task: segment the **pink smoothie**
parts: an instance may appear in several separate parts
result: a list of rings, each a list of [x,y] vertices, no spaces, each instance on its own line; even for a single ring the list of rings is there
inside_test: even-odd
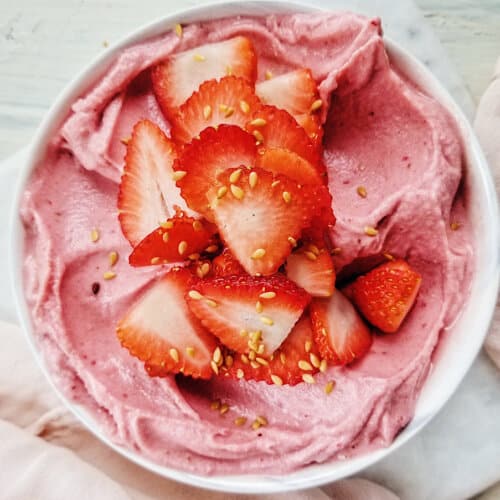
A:
[[[472,238],[461,181],[464,173],[461,146],[454,122],[439,104],[416,88],[389,60],[383,44],[379,20],[353,14],[321,14],[258,18],[236,18],[186,26],[181,40],[172,33],[125,49],[95,86],[74,103],[64,124],[54,137],[26,187],[21,211],[25,228],[24,285],[37,341],[58,386],[68,398],[85,406],[113,441],[163,465],[202,474],[285,473],[312,463],[342,459],[390,444],[412,417],[419,392],[432,365],[432,355],[440,336],[452,325],[466,297],[472,269]],[[125,149],[119,139],[129,136],[134,122],[147,117],[169,131],[151,90],[149,68],[172,53],[242,34],[252,39],[259,58],[259,80],[268,69],[276,75],[297,67],[309,66],[318,82],[325,107],[324,155],[337,222],[331,238],[341,252],[334,258],[338,273],[345,276],[385,251],[408,260],[423,275],[422,288],[413,309],[398,334],[376,336],[372,349],[362,361],[345,368],[333,367],[317,377],[317,384],[278,387],[254,382],[216,379],[203,383],[184,378],[149,378],[140,362],[119,345],[114,325],[152,279],[166,270],[158,268],[134,269],[126,261],[131,250],[118,225],[116,202]],[[234,417],[264,415],[270,424],[257,430],[233,425]],[[120,253],[115,280],[102,280],[111,250]],[[215,398],[228,403],[231,410],[223,416],[209,408]],[[91,228],[99,228],[101,237],[96,244],[90,241]],[[364,233],[365,225],[379,228],[375,238]],[[328,397],[323,387],[331,379],[337,384]],[[368,197],[360,198],[355,188],[365,186]],[[460,222],[459,230],[451,231],[450,222]],[[100,283],[99,293],[93,294],[93,283]]]

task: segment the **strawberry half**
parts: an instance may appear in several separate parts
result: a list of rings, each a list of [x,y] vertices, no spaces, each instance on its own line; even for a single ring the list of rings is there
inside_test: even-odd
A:
[[[232,125],[220,125],[217,129],[208,128],[201,132],[199,140],[195,139],[184,148],[178,160],[174,165],[174,169],[184,175],[177,183],[181,191],[182,196],[191,208],[205,215],[209,220],[213,220],[208,204],[206,194],[217,182],[217,176],[226,169],[243,165],[250,166],[254,164],[257,151],[254,138],[239,127]]]
[[[129,263],[134,267],[168,263],[171,262],[180,262],[186,260],[197,260],[202,252],[211,244],[211,238],[213,235],[213,226],[209,227],[207,223],[179,214],[174,217],[169,219],[143,239],[134,249],[129,258]]]
[[[312,376],[318,372],[321,361],[317,347],[314,342],[309,316],[304,314],[294,327],[280,347],[268,360],[256,356],[253,360],[246,355],[235,355],[233,364],[229,369],[227,375],[237,379],[264,381],[269,384],[281,385],[285,384],[294,385],[304,381],[311,382]]]
[[[173,163],[177,156],[175,145],[165,135],[158,126],[147,120],[142,120],[134,126],[131,139],[127,145],[124,170],[121,181],[118,201],[119,219],[123,233],[133,247],[137,245],[141,240],[158,226],[159,222],[174,214],[178,208],[187,210],[187,206],[180,195],[180,191],[172,178],[173,172]]]
[[[233,254],[248,273],[252,275],[269,275],[275,273],[291,252],[296,240],[300,238],[303,228],[308,227],[312,220],[329,201],[329,194],[325,186],[301,185],[285,176],[279,175],[275,176],[271,173],[257,167],[251,170],[245,168],[229,169],[217,177],[221,187],[211,189],[207,194],[215,222],[219,229],[220,235]]]
[[[286,111],[295,118],[298,124],[304,128],[311,139],[316,140],[321,140],[322,133],[322,129],[318,113],[320,106],[320,100],[317,86],[310,70],[305,68],[301,68],[258,83],[255,85],[255,91],[257,95],[264,103],[275,106]]]
[[[350,288],[354,302],[362,314],[370,323],[386,333],[396,332],[414,304],[417,295],[422,281],[420,274],[413,270],[404,260],[399,259],[387,262],[373,269],[363,276],[358,277]]]
[[[275,174],[280,174],[285,175],[291,179],[303,184],[324,184],[324,178],[315,167],[311,165],[308,161],[291,151],[279,148],[263,148],[257,157],[256,162],[256,166],[272,172]]]
[[[277,148],[286,149],[295,153],[306,160],[312,165],[318,168],[321,174],[322,167],[320,153],[316,145],[313,143],[304,130],[288,112],[269,105],[262,105],[253,115],[247,124],[246,129],[255,136],[258,142],[266,148]]]
[[[172,119],[172,139],[181,142],[189,142],[207,127],[216,127],[221,124],[230,124],[239,126],[243,128],[251,115],[260,105],[259,99],[255,96],[253,87],[247,80],[233,76],[228,76],[218,80],[211,80],[203,83],[179,109]]]
[[[256,81],[257,61],[252,43],[247,37],[238,36],[221,42],[207,44],[173,55],[163,62],[154,67],[151,73],[153,88],[158,102],[162,110],[168,119],[172,118],[178,107],[188,99],[199,87],[205,81],[222,78],[227,75],[232,75],[244,78],[252,84]]]
[[[201,324],[188,308],[184,296],[193,277],[188,270],[176,268],[149,286],[140,298],[131,308],[119,323],[117,329],[117,335],[123,347],[127,348],[132,355],[143,361],[150,376],[166,376],[170,374],[181,373],[197,378],[209,379],[213,373],[210,364],[217,343],[215,339]]]
[[[335,290],[331,298],[327,299],[314,299],[310,306],[310,311],[314,337],[322,357],[330,361],[334,364],[344,365],[362,357],[369,349],[372,343],[372,337],[370,331],[347,298],[340,291]]]
[[[243,275],[201,280],[193,284],[186,296],[189,307],[207,329],[215,335],[227,347],[241,353],[249,353],[254,350],[259,356],[268,357],[281,345],[309,302],[311,296],[280,274],[266,278]]]
[[[238,275],[245,274],[245,271],[239,262],[237,261],[228,248],[224,248],[221,254],[214,259],[212,263],[213,272],[216,277],[221,277],[233,275]]]
[[[306,244],[297,251],[289,255],[286,262],[286,273],[287,277],[305,290],[314,297],[329,297],[334,293],[335,279],[335,272],[332,259],[327,249],[323,248],[319,249],[315,244]]]

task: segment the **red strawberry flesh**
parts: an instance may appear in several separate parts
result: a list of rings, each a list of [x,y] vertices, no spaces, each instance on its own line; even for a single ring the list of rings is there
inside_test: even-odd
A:
[[[230,124],[239,126],[243,128],[253,112],[260,106],[260,102],[254,93],[253,87],[247,80],[232,76],[227,76],[218,81],[212,80],[203,83],[200,87],[179,109],[172,119],[172,136],[174,140],[185,143],[189,142],[207,127],[216,127],[222,124]]]
[[[137,245],[129,258],[129,263],[133,266],[144,266],[174,262],[181,262],[185,260],[197,260],[200,254],[211,244],[212,230],[207,224],[199,220],[184,216],[176,216],[164,222]]]
[[[317,373],[321,364],[320,354],[314,342],[310,320],[307,314],[304,314],[294,327],[278,350],[274,352],[273,356],[264,363],[250,359],[245,355],[236,354],[228,375],[233,378],[240,379],[262,381],[280,386],[285,384],[294,385],[306,381],[310,382],[313,375]]]
[[[414,304],[422,281],[420,274],[413,270],[405,260],[400,259],[387,262],[375,268],[363,276],[357,278],[351,288],[353,300],[360,311],[369,322],[386,333],[392,333],[397,331]]]
[[[188,308],[184,296],[192,279],[191,273],[185,269],[174,269],[158,280],[151,284],[118,324],[117,334],[122,346],[128,349],[131,354],[144,362],[146,369],[151,376],[166,376],[170,374],[181,373],[197,378],[210,378],[212,374],[210,363],[217,344],[215,339],[201,324]]]
[[[369,349],[372,343],[371,333],[349,300],[340,292],[340,291],[336,290],[329,299],[314,299],[310,306],[310,311],[315,341],[323,358],[327,359],[333,364],[348,364],[362,357]]]
[[[257,62],[253,46],[250,40],[242,36],[238,36],[224,41],[203,45],[171,56],[165,61],[153,68],[151,75],[154,91],[158,102],[167,118],[171,119],[175,114],[177,110],[199,87],[205,81],[221,78],[229,74],[247,79],[252,85],[256,79]]]
[[[158,226],[159,222],[175,214],[177,208],[188,210],[185,202],[180,195],[180,191],[172,178],[173,172],[173,164],[177,156],[176,147],[155,124],[146,119],[137,123],[134,127],[132,135],[127,147],[124,170],[120,186],[118,201],[119,219],[123,233],[133,247]]]
[[[268,357],[279,347],[301,315],[311,296],[281,275],[264,278],[242,275],[201,280],[193,284],[186,295],[187,302],[191,310],[208,330],[214,334],[227,347],[241,353],[248,353],[253,350],[263,357]]]
[[[328,189],[324,185],[318,186],[301,185],[285,176],[275,175],[259,168],[250,169],[228,169],[218,177],[219,185],[226,189],[226,194],[220,198],[220,188],[212,188],[207,195],[215,222],[219,229],[221,237],[234,255],[247,272],[252,275],[270,275],[276,272],[291,252],[295,241],[299,239],[303,229],[309,226],[314,218],[318,216],[324,206],[329,206],[330,200]]]
[[[220,173],[229,168],[236,167],[242,165],[253,166],[257,152],[254,138],[239,127],[232,125],[221,125],[217,129],[207,128],[200,135],[200,139],[194,140],[184,148],[178,160],[174,166],[174,170],[187,173],[177,183],[181,191],[182,196],[186,201],[189,207],[205,215],[211,221],[212,215],[206,195],[211,188],[219,185],[217,178]]]

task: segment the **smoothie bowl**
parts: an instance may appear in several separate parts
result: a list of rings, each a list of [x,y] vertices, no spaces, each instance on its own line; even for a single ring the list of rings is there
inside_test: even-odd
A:
[[[424,67],[382,36],[381,21],[349,13],[321,13],[302,6],[260,2],[203,7],[171,16],[128,37],[79,76],[58,100],[39,130],[18,193],[13,224],[14,282],[21,318],[38,360],[63,400],[98,437],[135,462],[167,477],[212,489],[258,493],[308,487],[347,476],[385,456],[423,428],[453,393],[481,346],[495,302],[498,279],[498,215],[491,178],[475,138],[457,106]]]

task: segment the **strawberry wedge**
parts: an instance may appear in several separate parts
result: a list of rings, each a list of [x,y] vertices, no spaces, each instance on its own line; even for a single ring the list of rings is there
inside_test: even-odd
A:
[[[196,91],[203,82],[214,79],[218,79],[228,75],[232,75],[246,79],[253,85],[256,79],[257,61],[253,46],[250,40],[242,36],[238,36],[221,42],[207,44],[176,54],[154,67],[151,73],[153,87],[158,103],[166,116],[169,120],[175,115],[177,108],[181,105]]]
[[[217,346],[215,338],[206,330],[192,313],[184,300],[184,296],[190,285],[193,276],[188,270],[175,268],[150,286],[119,323],[117,329],[118,338],[123,347],[127,348],[131,354],[145,363],[145,368],[150,376],[166,376],[170,374],[182,373],[197,378],[210,378],[213,373],[210,364],[214,351]]]
[[[359,310],[370,323],[386,333],[393,333],[397,331],[414,304],[422,281],[420,274],[413,270],[405,260],[399,260],[390,261],[375,268],[363,276],[358,277],[350,287],[353,300]]]
[[[172,136],[174,140],[183,143],[189,142],[207,127],[216,127],[221,124],[232,124],[243,128],[251,115],[260,105],[259,99],[255,96],[253,87],[247,80],[232,76],[228,76],[218,80],[211,80],[202,84],[198,91],[194,92],[191,96],[179,109],[172,119]]]
[[[258,83],[255,88],[257,96],[266,104],[272,105],[284,110],[291,114],[295,119],[299,125],[303,127],[311,139],[315,141],[320,140],[322,135],[322,129],[318,113],[321,108],[322,103],[319,97],[318,88],[310,70],[305,68],[295,70]]]
[[[314,297],[329,297],[334,293],[335,279],[335,272],[332,259],[326,248],[320,248],[316,245],[310,244],[306,244],[297,251],[292,253],[287,259],[286,264],[286,273],[287,277],[305,290]]]
[[[220,187],[215,187],[208,191],[207,196],[214,219],[222,238],[233,254],[247,272],[252,275],[270,275],[276,272],[291,252],[303,229],[309,226],[312,220],[320,214],[322,207],[329,206],[330,200],[327,188],[323,185],[319,186],[302,185],[284,176],[279,175],[275,176],[270,172],[257,168],[252,169],[240,168],[226,170],[218,178]]]
[[[324,169],[321,160],[321,156],[318,147],[310,138],[305,131],[287,111],[279,109],[274,106],[262,105],[252,116],[246,125],[246,129],[253,134],[260,144],[266,148],[277,148],[286,149],[295,153],[306,160],[312,165],[316,167],[321,174]]]
[[[181,262],[185,260],[197,260],[202,252],[212,244],[213,227],[202,221],[179,214],[169,219],[143,239],[134,249],[129,258],[129,263],[134,267],[162,264],[173,262]]]
[[[190,309],[198,317],[202,324],[226,346],[238,352],[248,354],[252,351],[262,357],[269,357],[282,343],[310,301],[311,296],[281,275],[266,278],[243,275],[201,280],[191,285],[185,297]]]
[[[314,299],[310,306],[310,311],[314,337],[322,357],[336,365],[343,365],[348,364],[361,357],[368,351],[372,343],[372,337],[370,331],[349,300],[339,291],[335,290],[331,298],[327,299]]]
[[[173,179],[173,164],[177,156],[176,147],[155,124],[146,119],[137,123],[134,127],[131,138],[127,146],[124,171],[122,176],[118,200],[119,219],[123,233],[133,247],[158,226],[159,222],[174,214],[178,208],[188,210]]]
[[[314,383],[314,376],[322,366],[326,369],[325,361],[321,361],[319,352],[313,340],[313,336],[309,317],[305,313],[294,327],[280,347],[273,355],[271,359],[263,360],[257,357],[253,360],[249,359],[247,355],[235,355],[233,364],[228,371],[228,376],[238,379],[262,381],[279,386],[284,385],[295,385],[302,382]]]
[[[177,184],[181,191],[182,196],[186,201],[189,207],[204,215],[208,220],[213,220],[206,194],[212,187],[219,186],[217,176],[226,169],[243,165],[249,166],[253,165],[257,152],[254,138],[239,127],[232,125],[222,125],[217,128],[207,128],[200,134],[200,138],[185,146],[179,158],[175,163],[174,167],[179,177]]]

